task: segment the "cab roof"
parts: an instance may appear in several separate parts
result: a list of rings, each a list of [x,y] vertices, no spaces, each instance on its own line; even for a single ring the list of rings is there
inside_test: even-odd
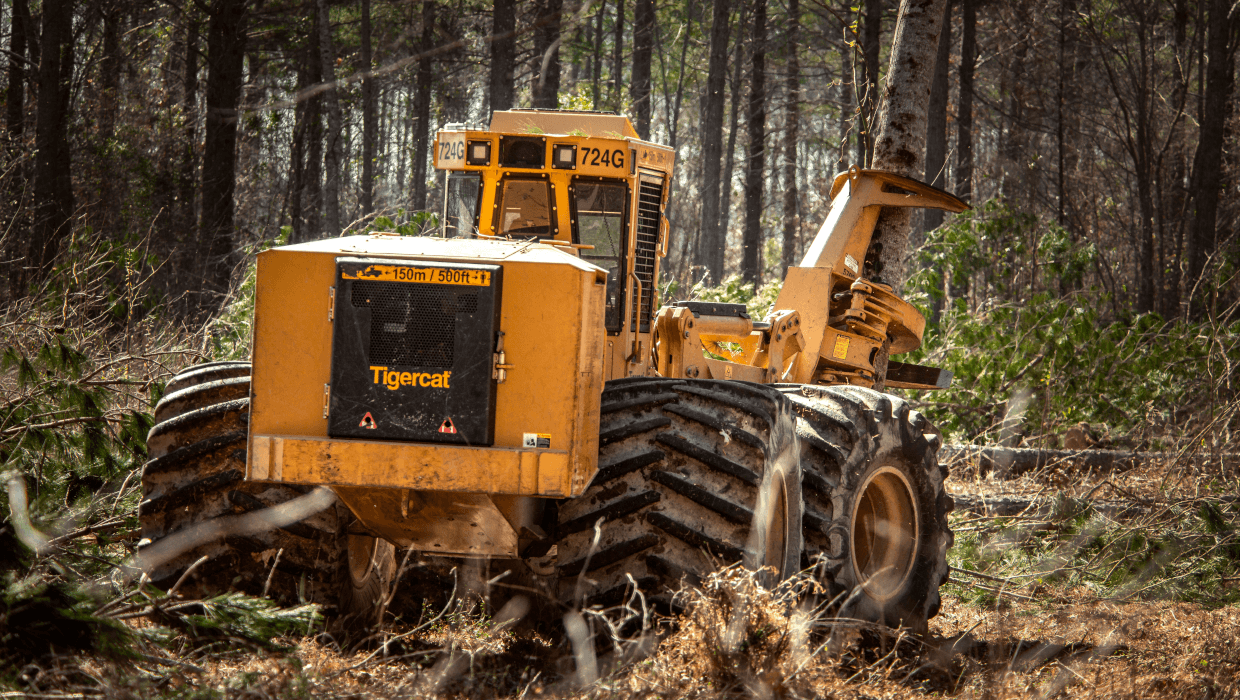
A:
[[[609,138],[640,138],[627,117],[611,113],[558,110],[515,109],[493,112],[489,131],[507,133],[570,134],[583,132],[590,137]]]

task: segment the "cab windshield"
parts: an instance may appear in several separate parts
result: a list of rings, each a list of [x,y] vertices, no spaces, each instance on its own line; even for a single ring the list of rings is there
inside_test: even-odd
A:
[[[498,210],[500,215],[498,223],[500,235],[531,236],[551,236],[551,201],[549,183],[543,180],[505,179],[501,184]]]

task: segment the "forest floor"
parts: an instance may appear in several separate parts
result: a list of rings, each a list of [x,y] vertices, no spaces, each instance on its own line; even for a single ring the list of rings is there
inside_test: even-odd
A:
[[[955,570],[926,637],[899,635],[806,614],[794,592],[767,592],[746,572],[726,571],[686,598],[687,610],[680,619],[662,622],[656,644],[573,644],[557,622],[513,621],[506,607],[493,614],[458,597],[439,608],[453,580],[425,578],[407,585],[381,638],[355,651],[343,650],[327,635],[286,636],[267,649],[243,642],[149,646],[139,657],[110,661],[99,655],[58,654],[23,669],[23,679],[0,697],[209,697],[245,698],[564,697],[764,697],[903,698],[938,696],[993,698],[1059,697],[1214,698],[1240,697],[1240,579],[1235,569],[1237,516],[1233,475],[1198,466],[1170,472],[1165,464],[1122,473],[1073,473],[1068,466],[1006,481],[956,464],[947,484],[963,506],[950,516],[957,543],[949,556]],[[421,602],[417,590],[437,589],[435,605]]]

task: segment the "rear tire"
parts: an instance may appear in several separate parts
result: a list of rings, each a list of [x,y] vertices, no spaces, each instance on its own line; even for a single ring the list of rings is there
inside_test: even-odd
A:
[[[223,517],[238,515],[282,504],[313,489],[306,486],[244,481],[249,410],[249,363],[230,362],[191,367],[175,376],[167,385],[169,391],[155,407],[156,424],[147,436],[148,461],[143,470],[143,500],[139,507],[142,549],[187,529]],[[347,533],[353,516],[339,502],[297,523],[260,532],[207,541],[146,571],[154,584],[166,588],[174,584],[191,564],[204,555],[208,559],[194,570],[180,590],[184,595],[207,596],[233,590],[255,595],[266,594],[281,605],[315,602],[368,628],[380,620],[394,573],[394,548],[385,541]],[[350,561],[351,552],[355,557],[365,548],[365,562]]]
[[[852,386],[806,386],[779,388],[795,403],[798,417],[797,431],[802,443],[803,492],[805,497],[804,537],[807,562],[814,564],[831,597],[840,599],[839,615],[923,632],[940,607],[939,588],[949,576],[946,554],[954,539],[947,520],[955,504],[943,485],[947,470],[936,461],[941,438],[932,424],[900,398]]]
[[[767,583],[784,579],[799,570],[801,561],[801,479],[794,419],[789,402],[770,387],[738,382],[644,378],[608,382],[602,395],[599,470],[584,494],[560,505],[557,535],[560,600],[569,607],[618,604],[631,589],[630,575],[657,609],[672,610],[672,594],[684,580],[693,585],[724,563],[744,562],[750,568],[769,567]]]

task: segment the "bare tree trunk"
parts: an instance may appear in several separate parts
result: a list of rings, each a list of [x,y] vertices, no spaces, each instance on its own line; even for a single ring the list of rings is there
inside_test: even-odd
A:
[[[0,289],[0,299],[21,297],[25,294],[23,260],[27,254],[27,234],[29,230],[25,197],[28,170],[26,163],[20,163],[16,156],[24,151],[25,101],[26,62],[29,45],[38,42],[28,41],[27,33],[35,32],[25,0],[13,0],[8,61],[8,70],[6,131],[8,136],[5,149],[10,155],[9,161],[16,170],[5,181],[3,230],[9,233],[0,237],[1,248],[0,274],[7,272],[6,281]]]
[[[601,79],[603,36],[603,22],[606,12],[607,5],[606,0],[600,0],[598,6],[594,20],[591,72],[592,88],[592,108],[596,110],[601,109]]]
[[[1217,248],[1217,220],[1220,192],[1222,188],[1222,158],[1226,125],[1231,105],[1230,96],[1233,87],[1235,50],[1229,51],[1229,44],[1240,21],[1240,16],[1228,22],[1229,2],[1225,0],[1209,0],[1209,30],[1206,53],[1206,84],[1199,139],[1193,166],[1194,213],[1187,249],[1186,291],[1195,295],[1185,294],[1192,316],[1203,317],[1206,307],[1200,293],[1211,288],[1202,278],[1207,258]]]
[[[624,24],[625,20],[625,0],[616,0],[616,11],[613,40],[612,81],[610,99],[613,110],[619,111],[621,106],[621,87],[623,75]]]
[[[62,241],[70,234],[74,203],[71,175],[71,157],[68,133],[73,57],[72,24],[73,0],[47,0],[43,6],[43,22],[38,80],[34,190],[35,215],[29,260],[33,265],[33,276],[26,279],[36,283],[43,280],[50,272]]]
[[[324,227],[329,236],[338,235],[342,229],[340,206],[341,171],[343,158],[342,149],[342,135],[343,119],[336,86],[335,57],[330,16],[327,0],[316,0],[319,20],[318,24],[319,42],[323,81],[329,86],[323,93],[328,119],[327,130],[325,135],[324,174]]]
[[[948,80],[951,39],[950,17],[954,0],[947,0],[944,9],[944,16],[939,38],[936,61],[928,105],[924,181],[942,189],[946,186],[947,114],[949,86]],[[941,210],[923,210],[923,231],[928,232],[940,226],[945,218]]]
[[[100,90],[97,97],[99,112],[99,134],[101,143],[106,144],[114,139],[119,115],[120,97],[120,77],[122,73],[122,60],[120,44],[122,14],[118,2],[105,2],[101,7],[103,30],[103,49],[100,64]],[[98,155],[99,197],[98,216],[91,224],[110,238],[117,239],[120,223],[122,193],[120,187],[122,179],[117,171],[116,157],[112,149],[106,147]]]
[[[419,49],[423,56],[418,62],[416,91],[415,96],[415,137],[414,160],[411,174],[413,191],[412,209],[419,211],[426,210],[427,182],[426,169],[429,152],[432,73],[432,58],[426,55],[434,45],[435,5],[433,1],[427,0],[423,3],[422,31]]]
[[[8,84],[6,92],[7,111],[6,126],[9,136],[14,140],[21,136],[24,130],[25,108],[25,62],[27,50],[27,31],[34,31],[31,26],[27,0],[13,0],[12,5],[11,30],[8,60]]]
[[[236,260],[234,246],[234,201],[238,110],[242,87],[247,0],[217,0],[212,7],[208,35],[206,103],[206,127],[202,172],[202,214],[200,255],[204,256],[203,290],[222,296],[227,292],[232,270]],[[203,303],[204,308],[216,303],[216,299],[205,299]]]
[[[702,177],[701,193],[702,201],[700,230],[694,263],[708,271],[710,283],[719,284],[723,272],[723,248],[725,243],[719,227],[720,209],[720,169],[722,154],[722,134],[730,23],[730,9],[728,0],[714,0],[713,4],[706,91],[701,105]]]
[[[289,242],[302,242],[321,238],[322,170],[323,152],[322,93],[304,94],[322,82],[322,55],[319,48],[318,15],[316,11],[305,51],[298,67],[298,79],[299,95],[295,118],[291,165],[293,184],[297,191],[291,198],[290,210],[293,231]]]
[[[635,128],[642,139],[649,139],[651,115],[651,62],[655,20],[655,0],[635,0],[635,17],[633,58],[631,80],[631,95],[636,124]]]
[[[542,0],[539,6],[539,24],[535,31],[535,48],[532,99],[534,108],[553,109],[558,108],[558,95],[560,87],[561,73],[560,47],[561,41],[561,15],[563,7],[563,0]]]
[[[742,252],[742,274],[744,281],[756,287],[762,283],[762,239],[761,222],[764,184],[766,100],[765,79],[766,0],[755,0],[751,31],[752,48],[750,86],[747,115],[748,136],[745,193],[745,213]]]
[[[674,152],[678,150],[679,123],[684,93],[685,73],[688,71],[678,70],[676,90],[674,98],[668,99],[670,113],[668,115],[669,145]],[[692,27],[695,18],[696,0],[689,0],[684,19],[686,30],[683,37],[680,58],[680,66],[686,65],[687,50],[693,33],[688,29]],[[665,69],[664,74],[664,83],[666,87],[667,82]]]
[[[191,240],[196,223],[196,191],[195,184],[197,129],[199,82],[198,78],[199,32],[199,20],[196,12],[187,12],[186,20],[185,58],[182,101],[183,137],[179,183],[179,226],[182,230],[182,235]]]
[[[717,226],[719,231],[719,249],[713,254],[717,255],[721,281],[726,272],[725,265],[725,252],[730,224],[733,175],[735,168],[736,143],[739,132],[739,119],[745,57],[745,42],[739,40],[736,45],[736,57],[733,64],[733,74],[730,83],[730,102],[728,135],[725,149],[725,160],[721,180],[721,200]],[[743,27],[747,20],[746,8],[742,7],[738,26]]]
[[[849,123],[854,114],[853,98],[852,51],[841,51],[841,76],[839,90],[840,111],[839,116],[839,132],[838,155],[836,163],[836,172],[846,170],[850,164],[849,159]]]
[[[875,136],[878,126],[875,117],[878,107],[880,91],[879,87],[881,27],[884,0],[865,0],[865,17],[862,30],[862,41],[865,75],[866,79],[864,91],[858,90],[858,103],[860,107],[862,124],[858,130],[859,148],[863,148],[864,160],[863,165],[867,167],[873,162]]]
[[[923,174],[928,98],[935,64],[926,57],[936,55],[946,0],[903,0],[900,7],[882,103],[880,108],[874,154],[874,167],[913,177]],[[911,210],[906,208],[886,208],[881,214],[866,258],[867,276],[900,290],[906,278],[906,252],[910,234]]]
[[[375,152],[378,133],[376,95],[374,80],[365,76],[362,81],[363,118],[362,171],[361,194],[362,214],[370,214],[374,209]],[[360,29],[361,57],[364,72],[369,73],[373,68],[373,59],[371,41],[371,13],[370,0],[361,0],[361,25]]]
[[[976,61],[976,4],[978,0],[961,0],[962,20],[961,55],[959,70],[959,91],[957,115],[957,141],[956,163],[954,175],[954,193],[967,202],[972,196],[973,154],[972,142],[974,69]]]
[[[490,110],[499,111],[511,109],[513,105],[513,91],[516,45],[515,31],[516,27],[516,0],[494,0],[492,31],[490,79]]]
[[[797,150],[800,134],[799,102],[800,98],[800,74],[798,52],[799,47],[800,19],[799,0],[789,0],[786,33],[785,37],[787,57],[786,89],[787,99],[784,140],[783,207],[783,228],[781,258],[782,276],[786,277],[788,268],[795,264],[800,225],[797,174]]]

